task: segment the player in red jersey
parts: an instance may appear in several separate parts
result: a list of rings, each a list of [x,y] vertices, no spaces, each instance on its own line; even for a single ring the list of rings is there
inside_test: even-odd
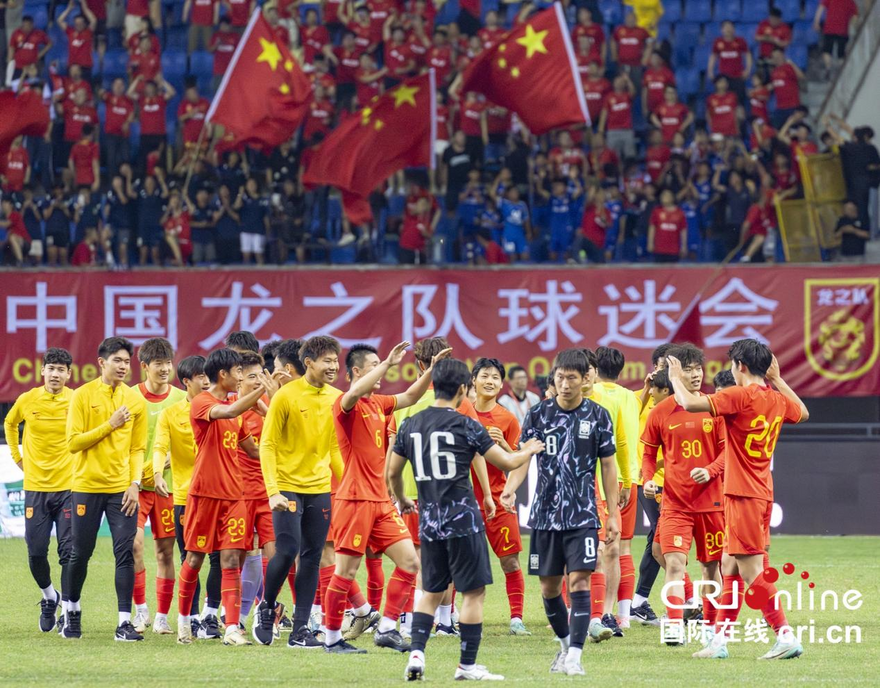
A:
[[[494,518],[487,518],[485,511],[481,508],[488,541],[499,561],[506,580],[506,587],[510,608],[509,634],[524,636],[531,635],[522,622],[525,588],[524,579],[519,560],[522,544],[517,514],[504,509],[499,501],[507,480],[506,475],[499,469],[489,464],[488,473],[492,498],[497,506]],[[484,426],[497,445],[509,452],[514,452],[518,446],[521,428],[515,416],[497,402],[497,397],[501,392],[505,375],[503,364],[496,358],[480,358],[475,364],[472,371],[476,393],[475,408],[479,422]],[[483,505],[484,495],[475,473],[473,477],[474,492],[479,504]]]
[[[766,566],[765,559],[773,500],[773,484],[770,469],[772,456],[783,424],[805,422],[809,416],[806,406],[781,377],[777,360],[766,345],[753,338],[733,342],[728,352],[736,385],[709,396],[698,396],[685,386],[681,362],[674,357],[667,357],[670,379],[674,384],[676,401],[689,412],[707,412],[725,418],[728,436],[723,486],[726,528],[722,572],[724,580],[722,602],[733,595],[733,576],[739,573],[747,586],[751,586]],[[803,655],[803,647],[788,625],[783,611],[777,608],[775,587],[771,584],[764,587],[770,596],[761,613],[777,634],[777,643],[761,659],[787,659]],[[720,608],[718,612],[718,632],[704,650],[695,653],[694,657],[723,659],[728,656],[724,628],[736,619],[737,610]],[[765,383],[765,379],[774,386],[775,390]]]
[[[655,478],[658,450],[662,450],[665,471],[664,476],[663,508],[659,520],[660,544],[666,572],[667,598],[670,603],[667,607],[670,633],[663,635],[667,645],[682,645],[685,640],[683,619],[684,579],[691,543],[695,540],[697,560],[701,563],[702,579],[721,583],[719,564],[721,560],[724,532],[722,493],[720,476],[723,475],[726,432],[724,420],[708,413],[690,414],[670,396],[656,406],[650,413],[641,439],[644,446],[642,473],[646,491],[657,493]],[[704,353],[690,343],[671,348],[669,353],[681,362],[683,375],[681,382],[690,391],[699,395],[703,380]],[[716,608],[706,599],[703,604],[704,616],[707,626],[714,626]]]
[[[247,512],[242,485],[243,481],[238,456],[238,447],[250,439],[239,417],[253,406],[265,392],[264,385],[269,385],[263,373],[259,373],[260,384],[250,393],[229,403],[228,394],[238,391],[241,380],[241,356],[230,349],[221,349],[210,353],[205,365],[205,373],[211,383],[211,388],[192,399],[190,416],[197,452],[186,504],[185,541],[187,556],[181,567],[179,577],[179,602],[178,643],[189,645],[192,641],[190,613],[199,570],[207,554],[219,550],[222,573],[221,599],[225,609],[227,628],[222,642],[227,645],[250,645],[239,628],[240,604],[241,599],[240,570],[242,555],[247,548],[245,526]],[[257,449],[251,440],[249,445],[252,450]]]
[[[374,346],[363,344],[352,347],[346,358],[346,366],[351,385],[350,389],[336,400],[333,407],[335,429],[345,467],[336,495],[333,519],[336,566],[323,602],[326,629],[324,643],[327,652],[348,654],[366,652],[351,645],[342,638],[341,629],[347,599],[361,561],[368,546],[374,553],[384,553],[397,565],[388,583],[385,610],[374,636],[375,645],[408,652],[409,646],[396,629],[397,621],[409,598],[419,567],[419,561],[408,529],[390,501],[385,478],[387,431],[386,420],[395,410],[412,406],[424,395],[430,383],[433,363],[449,355],[452,349],[446,349],[433,358],[432,364],[405,393],[392,396],[376,393],[387,371],[401,362],[410,342],[402,342],[393,348],[385,360],[381,362]],[[366,627],[361,620],[371,612],[356,614],[351,630]]]

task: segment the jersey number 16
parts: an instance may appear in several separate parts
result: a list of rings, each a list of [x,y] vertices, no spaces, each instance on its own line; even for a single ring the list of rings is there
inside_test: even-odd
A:
[[[422,433],[414,432],[411,435],[413,443],[414,459],[414,472],[416,481],[426,481],[434,479],[442,480],[454,478],[456,471],[455,455],[449,451],[440,451],[440,443],[442,439],[446,447],[454,446],[454,435],[449,432],[432,432],[429,437],[430,469],[430,475],[426,475],[423,454]]]

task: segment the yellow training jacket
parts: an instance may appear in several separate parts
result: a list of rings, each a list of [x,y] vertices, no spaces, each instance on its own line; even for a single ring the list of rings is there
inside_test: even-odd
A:
[[[170,463],[173,491],[173,502],[175,506],[185,506],[186,500],[195,462],[196,450],[190,416],[191,401],[185,398],[161,411],[156,427],[152,451],[152,474],[165,472],[166,458],[170,452]]]

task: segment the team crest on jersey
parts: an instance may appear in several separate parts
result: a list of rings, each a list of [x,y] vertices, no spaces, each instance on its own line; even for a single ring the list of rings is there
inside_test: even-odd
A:
[[[290,499],[288,508],[289,512],[295,513],[297,510],[297,503],[295,500],[291,500]]]
[[[362,536],[360,534],[356,534],[353,539],[353,543],[354,547],[358,547],[360,544],[362,540]]]
[[[529,566],[531,570],[539,570],[539,554],[530,554]]]
[[[31,519],[33,516],[33,507],[26,507],[25,512],[26,519]]]
[[[682,536],[677,535],[673,537],[673,543],[675,547],[679,547],[682,546]]]
[[[77,504],[77,515],[81,517],[85,515],[86,513],[86,504]]]
[[[581,420],[579,424],[578,438],[587,438],[591,435],[593,430],[595,426],[595,421]]]
[[[709,418],[704,418],[702,422],[703,428],[703,432],[708,433],[712,432],[713,426],[713,420]]]
[[[206,544],[207,540],[206,536],[202,535],[201,535],[197,537],[197,546],[200,547],[204,547]]]

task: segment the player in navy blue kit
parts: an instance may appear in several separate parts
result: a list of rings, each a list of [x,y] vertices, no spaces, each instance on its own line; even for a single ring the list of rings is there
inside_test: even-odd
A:
[[[490,673],[475,662],[481,639],[485,586],[493,582],[484,525],[470,481],[470,468],[476,454],[480,454],[493,465],[506,472],[528,463],[532,455],[544,450],[544,446],[537,438],[522,443],[519,452],[508,453],[496,445],[481,424],[455,411],[464,399],[471,380],[470,372],[463,362],[451,359],[437,362],[432,373],[435,396],[434,405],[406,420],[400,428],[386,471],[397,504],[403,513],[413,513],[416,504],[405,495],[402,473],[406,460],[411,461],[418,491],[419,533],[421,541],[422,581],[423,595],[416,605],[413,617],[411,653],[405,674],[406,680],[422,680],[425,668],[424,650],[434,622],[434,614],[451,582],[463,596],[459,622],[461,645],[460,662],[455,673],[455,680],[500,680],[504,678]]]
[[[554,361],[556,397],[532,407],[523,422],[521,443],[534,439],[542,440],[545,448],[538,456],[538,480],[529,520],[532,530],[528,573],[539,576],[546,614],[561,646],[551,666],[551,672],[582,676],[581,655],[590,622],[590,576],[597,563],[599,522],[595,491],[596,464],[601,461],[601,472],[607,504],[616,504],[618,499],[617,471],[614,457],[616,451],[611,418],[605,409],[583,396],[582,386],[590,365],[584,350],[569,349],[559,353]],[[513,509],[516,491],[528,475],[529,465],[525,465],[510,473],[501,500],[506,509]],[[620,531],[614,514],[609,514],[605,524],[606,543],[613,542]],[[567,572],[571,605],[571,625],[561,593],[563,577]]]

